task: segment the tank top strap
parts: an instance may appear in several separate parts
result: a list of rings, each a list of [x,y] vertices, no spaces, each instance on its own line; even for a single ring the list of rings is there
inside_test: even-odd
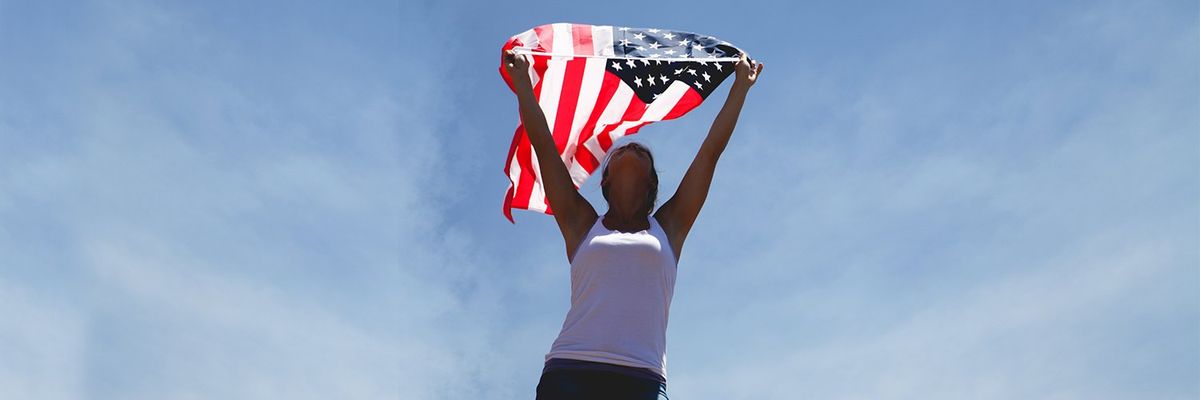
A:
[[[585,237],[585,241],[589,238],[599,235],[603,232],[608,230],[603,224],[604,215],[598,215],[595,221],[589,229]]]
[[[673,245],[670,241],[670,239],[666,233],[665,230],[653,215],[649,216],[650,226],[649,232],[661,241],[659,242],[666,246],[665,252],[669,254],[670,258],[677,266],[678,260],[675,255]]]

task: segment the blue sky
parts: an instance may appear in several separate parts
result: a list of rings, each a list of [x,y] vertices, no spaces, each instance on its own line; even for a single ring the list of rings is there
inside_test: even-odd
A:
[[[683,252],[668,336],[671,398],[975,399],[1192,399],[1200,396],[1200,15],[1196,2],[827,2],[538,4],[354,2],[0,2],[0,17],[0,398],[76,399],[311,398],[532,398],[542,360],[568,308],[569,269],[553,219],[522,211],[512,226],[501,215],[504,155],[517,121],[516,102],[497,74],[499,47],[507,37],[543,23],[569,22],[677,29],[714,35],[736,44],[767,64],[720,165],[708,202]],[[725,89],[682,119],[648,126],[633,138],[654,149],[665,196],[670,196],[724,98]],[[594,180],[582,192],[603,208]]]

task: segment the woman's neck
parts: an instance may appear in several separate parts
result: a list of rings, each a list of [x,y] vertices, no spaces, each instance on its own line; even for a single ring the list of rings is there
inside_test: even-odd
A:
[[[636,213],[622,213],[616,210],[610,209],[606,213],[602,221],[606,228],[619,231],[628,232],[634,232],[649,229],[649,221],[646,215],[640,215]]]

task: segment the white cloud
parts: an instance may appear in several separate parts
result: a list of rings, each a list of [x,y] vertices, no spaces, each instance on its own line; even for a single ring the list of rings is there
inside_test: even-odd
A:
[[[84,373],[81,360],[86,344],[86,337],[82,334],[87,318],[69,305],[51,295],[18,287],[10,282],[0,281],[0,314],[6,316],[0,320],[0,351],[8,362],[0,362],[0,397],[14,398],[68,399],[82,397]]]

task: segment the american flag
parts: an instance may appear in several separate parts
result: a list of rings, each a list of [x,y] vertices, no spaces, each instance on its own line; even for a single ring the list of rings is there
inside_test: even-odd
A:
[[[529,71],[535,95],[551,130],[560,155],[577,189],[595,171],[614,142],[624,136],[634,134],[643,126],[652,122],[677,118],[699,105],[732,72],[742,52],[730,44],[711,36],[668,30],[556,23],[539,26],[512,37],[504,45],[503,50],[516,49],[517,53],[532,56]],[[518,125],[503,169],[511,181],[504,202],[504,215],[513,222],[511,209],[516,208],[552,214],[542,187],[538,163],[523,126]],[[500,73],[512,90],[514,86],[501,61]]]

